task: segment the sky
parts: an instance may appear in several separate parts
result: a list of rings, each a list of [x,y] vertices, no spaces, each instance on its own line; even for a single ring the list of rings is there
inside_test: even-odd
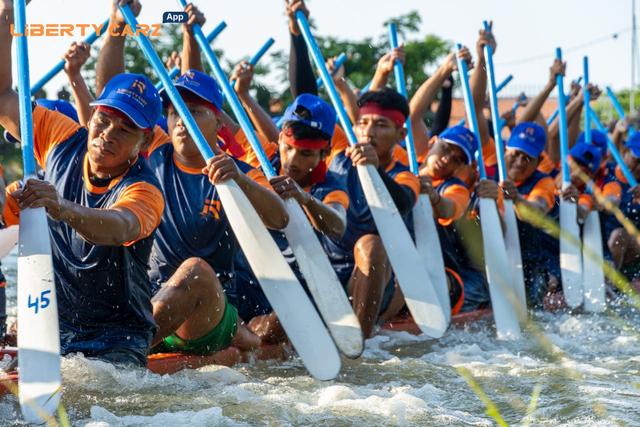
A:
[[[355,40],[384,34],[383,21],[417,9],[423,19],[418,38],[428,34],[435,34],[447,40],[473,46],[484,19],[492,19],[498,46],[494,59],[498,82],[511,73],[514,77],[505,94],[529,87],[541,87],[548,78],[548,70],[558,46],[563,47],[569,79],[582,74],[582,56],[589,56],[591,81],[601,85],[611,85],[615,90],[631,87],[631,20],[632,0],[399,0],[309,0],[308,4],[319,35]],[[214,47],[222,48],[229,59],[239,59],[251,55],[271,36],[276,42],[273,48],[288,51],[289,41],[283,0],[201,0],[195,2],[206,15],[205,34],[223,19],[228,26],[214,43]],[[99,23],[108,17],[111,0],[33,0],[27,8],[27,22],[32,23]],[[56,63],[72,41],[82,39],[78,32],[77,38],[59,37],[34,37],[29,39],[31,82],[35,82]],[[163,12],[180,10],[176,0],[144,0],[139,22],[148,24],[161,22]],[[55,93],[67,79],[62,73],[47,85],[50,94]]]

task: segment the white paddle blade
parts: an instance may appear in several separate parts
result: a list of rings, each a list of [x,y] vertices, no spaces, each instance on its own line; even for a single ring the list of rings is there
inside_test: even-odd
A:
[[[13,225],[6,228],[0,230],[0,260],[6,257],[16,245],[18,243],[19,235],[19,226]]]
[[[49,232],[45,208],[22,210],[20,214],[19,253],[17,267],[17,274],[18,336],[19,386],[19,399],[23,416],[27,422],[41,424],[57,410],[61,395],[60,349],[58,314]]]
[[[598,211],[591,211],[586,219],[583,228],[583,275],[584,297],[584,307],[586,311],[598,313],[602,312],[606,309],[605,288],[605,277],[603,269],[603,253],[602,238],[599,215]]]
[[[510,266],[502,231],[500,219],[495,202],[490,199],[479,198],[480,219],[487,278],[498,339],[517,339],[521,337],[521,332],[516,309],[514,305],[517,301],[518,297],[513,287],[512,270]]]
[[[560,259],[561,277],[563,292],[565,300],[569,307],[576,308],[582,304],[583,300],[582,273],[582,255],[580,245],[580,230],[577,221],[577,207],[576,203],[560,200],[560,225],[561,229],[560,242]]]
[[[505,234],[505,244],[510,263],[512,267],[512,273],[514,289],[517,297],[517,307],[520,319],[526,319],[527,315],[527,309],[525,285],[523,267],[516,215],[513,206],[513,201],[507,198],[504,202],[504,219],[506,227]]]
[[[234,180],[217,185],[216,187],[230,223],[238,241],[266,297],[272,306],[288,337],[311,375],[320,380],[329,380],[335,378],[339,372],[341,364],[339,353],[317,312],[307,296],[298,280],[248,199]]]
[[[360,324],[353,310],[345,292],[311,225],[299,204],[292,198],[285,201],[290,220],[284,232],[295,256],[298,265],[306,281],[310,292],[337,346],[343,354],[350,358],[358,358],[364,349],[363,335]]]
[[[420,195],[416,205],[413,210],[413,216],[416,248],[425,265],[437,293],[440,304],[443,308],[447,323],[449,323],[451,318],[451,306],[443,256],[436,224],[433,214],[431,203],[427,195]]]
[[[423,333],[432,338],[440,338],[446,330],[447,324],[445,310],[441,305],[436,291],[399,212],[377,170],[371,165],[357,167],[360,182],[383,244],[412,317]]]

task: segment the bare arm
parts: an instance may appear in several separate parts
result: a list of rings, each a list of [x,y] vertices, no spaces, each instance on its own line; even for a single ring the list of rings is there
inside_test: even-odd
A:
[[[185,9],[188,14],[188,23],[183,25],[183,43],[181,67],[181,74],[190,69],[201,71],[204,70],[199,46],[192,32],[192,25],[197,24],[202,27],[206,21],[203,13],[190,2]]]
[[[13,38],[10,32],[10,27],[13,23],[13,2],[9,0],[4,0],[0,5],[0,126],[4,127],[9,133],[16,137],[20,136],[19,127],[19,103],[17,94],[12,88],[12,42]]]
[[[550,159],[556,164],[560,162],[559,122],[559,118],[553,122],[549,128],[548,133],[548,141],[545,150],[549,156]],[[566,109],[568,125],[572,117],[578,116],[579,119],[583,106],[582,93],[580,90],[579,94],[572,99]]]
[[[95,99],[90,92],[80,71],[82,67],[86,62],[90,55],[90,46],[85,43],[79,43],[73,42],[71,46],[64,56],[65,64],[64,70],[69,80],[76,107],[78,114],[79,123],[83,126],[87,126],[91,116],[92,110],[89,104]]]
[[[359,108],[357,104],[357,97],[345,79],[345,70],[344,65],[334,72],[334,62],[336,58],[332,58],[327,61],[327,66],[330,74],[332,75],[335,86],[352,123],[357,123],[359,112]]]
[[[550,68],[549,78],[542,91],[535,97],[523,108],[521,113],[517,120],[517,123],[537,121],[535,120],[547,99],[555,88],[556,84],[556,77],[559,73],[564,76],[566,64],[556,58]]]
[[[480,36],[476,44],[476,51],[478,59],[471,76],[470,81],[471,90],[476,113],[479,131],[480,135],[478,136],[482,145],[487,144],[490,139],[490,135],[487,121],[483,111],[486,97],[487,85],[486,59],[484,55],[484,45],[492,45],[495,52],[495,42],[492,35],[484,30],[480,30]]]
[[[394,65],[396,60],[400,60],[403,64],[405,61],[404,47],[401,46],[385,54],[379,59],[374,75],[371,82],[370,91],[375,91],[383,89],[387,84],[390,75],[393,71]]]

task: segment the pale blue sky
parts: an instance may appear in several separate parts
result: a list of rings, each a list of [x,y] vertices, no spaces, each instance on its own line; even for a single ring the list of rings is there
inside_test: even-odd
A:
[[[556,47],[575,48],[565,52],[565,58],[568,62],[568,77],[572,78],[582,73],[582,55],[589,55],[591,80],[596,83],[612,85],[616,89],[630,87],[631,17],[631,0],[448,0],[311,0],[309,4],[319,34],[345,38],[358,39],[383,33],[382,23],[389,18],[415,10],[419,11],[423,19],[420,35],[433,33],[452,41],[472,45],[483,19],[494,19],[494,31],[499,43],[495,59],[497,76],[499,80],[511,73],[514,77],[511,88],[522,85],[541,85],[546,81],[549,67]],[[208,17],[205,33],[223,19],[229,25],[215,42],[215,46],[223,48],[228,58],[236,59],[252,54],[271,36],[277,41],[272,49],[288,49],[288,35],[282,0],[202,0],[196,2]],[[28,21],[34,23],[101,23],[108,15],[110,0],[33,0],[27,11]],[[31,77],[33,82],[43,75],[58,59],[72,40],[65,37],[51,38],[30,38]],[[159,22],[164,11],[180,10],[176,0],[143,0],[143,10],[138,20],[143,23]],[[48,85],[50,94],[66,81],[62,74]],[[524,59],[545,55],[542,59],[519,62]],[[598,39],[603,41],[587,46],[580,46]],[[615,32],[620,32],[617,39],[607,37]]]

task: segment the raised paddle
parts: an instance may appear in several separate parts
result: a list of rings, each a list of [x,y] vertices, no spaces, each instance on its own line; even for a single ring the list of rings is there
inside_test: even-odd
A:
[[[20,219],[17,285],[18,349],[18,357],[20,370],[19,383],[19,401],[24,419],[30,423],[43,423],[56,412],[61,396],[60,345],[57,303],[47,214],[44,208],[20,210]],[[26,35],[16,36],[16,49],[18,61],[18,88],[21,138],[25,181],[31,178],[36,178],[36,166],[34,157],[32,107],[30,96],[28,47]],[[18,33],[23,34],[26,22],[25,0],[14,0],[14,21]]]
[[[600,223],[600,213],[596,210],[591,210],[588,215],[584,223],[582,232],[583,238],[582,258],[583,268],[583,281],[584,309],[589,312],[603,312],[606,308],[605,285],[605,276],[602,266],[603,254],[602,235]],[[584,125],[585,139],[586,143],[592,144],[591,113],[589,83],[589,70],[588,57],[584,56],[583,61],[584,93],[584,112],[585,121]],[[590,251],[595,257],[587,255]]]
[[[378,171],[371,165],[356,167],[360,182],[386,252],[392,266],[410,312],[414,320],[422,332],[433,338],[441,338],[447,327],[446,315],[440,304],[437,293],[424,266],[421,258],[412,242],[411,237]],[[357,144],[357,140],[348,116],[325,64],[324,59],[309,27],[308,21],[301,11],[296,11],[296,19],[314,62],[320,73],[343,128],[351,145]]]
[[[284,329],[308,370],[315,377],[322,380],[334,379],[340,368],[340,357],[330,336],[297,279],[250,202],[234,180],[230,180],[215,186],[235,235],[267,298],[277,314]],[[211,159],[214,154],[170,78],[166,70],[148,38],[138,33],[135,37],[148,60],[161,80],[168,95],[205,160]],[[128,5],[119,6],[126,21],[132,28],[136,28],[137,21]],[[194,25],[193,30],[203,43],[207,42],[199,26]],[[227,80],[222,72],[218,80]]]
[[[620,168],[625,178],[631,187],[634,187],[638,185],[638,183],[625,163],[621,154],[614,143],[609,136],[606,128],[600,121],[597,115],[593,109],[590,109],[589,112],[592,120],[597,129],[601,131],[606,137],[608,150],[610,151],[616,162]]]
[[[509,265],[509,258],[502,233],[501,223],[496,204],[492,199],[479,198],[480,219],[486,272],[498,339],[518,339],[521,335],[517,313],[510,300],[517,298],[513,293],[512,280],[513,271]],[[471,124],[471,129],[480,142],[478,123],[468,77],[468,64],[457,56],[458,70],[462,86],[467,118],[467,122]],[[486,178],[486,172],[482,155],[481,146],[476,156],[481,180]],[[462,44],[457,44],[457,53],[462,48]]]
[[[560,262],[562,286],[565,300],[569,307],[575,308],[581,305],[583,300],[582,273],[582,255],[580,246],[574,242],[580,242],[580,230],[577,221],[577,206],[575,202],[567,201],[560,199]],[[568,135],[563,74],[557,74],[556,79],[558,89],[560,145],[562,184],[563,190],[570,185],[570,172],[568,162]],[[556,58],[562,60],[561,48],[556,48]]]
[[[618,99],[610,86],[605,86],[606,92],[620,120],[624,120],[626,117],[624,110]],[[632,134],[637,131],[631,126],[629,126],[629,133]]]
[[[339,349],[348,357],[355,358],[361,354],[364,348],[363,337],[359,322],[353,310],[345,292],[306,215],[296,200],[291,197],[284,202],[289,216],[289,223],[283,231],[295,256],[296,260],[318,309]],[[202,42],[197,38],[198,31],[194,29],[194,33],[203,52],[233,111],[254,151],[267,178],[271,179],[277,175],[266,154],[241,103],[228,81],[213,51],[208,44]]]
[[[509,74],[499,85],[498,84],[495,90],[497,94],[498,93],[504,89],[511,81],[513,79],[513,75]]]
[[[347,55],[345,53],[341,53],[336,59],[333,65],[333,69],[332,74],[333,76],[339,69],[339,68],[345,64],[347,59]],[[317,88],[319,89],[323,86],[323,82],[321,77],[318,77],[316,81]]]
[[[250,65],[255,66],[274,43],[276,41],[272,38],[269,38],[258,51],[254,56],[252,56],[248,62]],[[233,87],[235,83],[235,81],[231,81],[231,86]]]
[[[525,285],[522,260],[517,221],[513,201],[505,198],[503,201],[504,211],[503,216],[505,223],[505,244],[510,263],[512,267],[513,287],[517,300],[512,301],[518,311],[521,319],[526,319],[527,315],[527,310]],[[484,51],[487,62],[487,70],[489,86],[490,102],[496,154],[498,165],[498,175],[501,183],[508,179],[504,154],[505,149],[501,134],[502,128],[500,121],[500,117],[497,94],[498,90],[495,80],[495,71],[493,61],[493,50],[490,45],[485,45]],[[485,31],[491,32],[491,28],[486,20],[483,23]]]
[[[451,308],[444,262],[438,232],[433,214],[431,202],[428,195],[420,194],[416,205],[413,210],[414,231],[416,247],[420,256],[425,263],[432,282],[438,294],[439,301],[449,323],[451,315]],[[407,131],[406,146],[409,159],[409,165],[411,172],[417,176],[419,171],[412,129],[411,118],[407,117],[405,125]],[[397,91],[407,99],[405,78],[402,63],[396,60],[394,64],[394,72]],[[388,30],[391,50],[398,47],[397,28],[396,23],[391,23]]]
[[[64,69],[65,61],[61,59],[56,65],[30,88],[31,96],[35,96],[45,85],[61,71]],[[90,46],[103,34],[108,31],[109,19],[106,19],[99,28],[101,29],[99,33],[95,31],[93,32],[82,41]]]
[[[207,40],[210,45],[216,37],[225,29],[227,25],[225,21],[221,21],[207,36]],[[181,71],[179,67],[175,66],[169,71],[169,75],[171,79],[175,78]],[[160,80],[155,86],[157,90],[160,90],[163,86]]]

